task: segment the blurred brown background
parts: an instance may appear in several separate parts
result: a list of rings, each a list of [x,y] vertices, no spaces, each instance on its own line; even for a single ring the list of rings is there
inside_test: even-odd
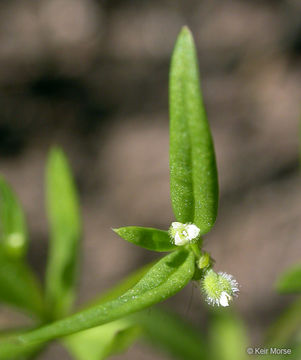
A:
[[[84,223],[84,234],[79,303],[87,301],[157,255],[135,247],[114,235],[110,228],[125,225],[151,226],[166,229],[173,219],[169,197],[168,148],[168,73],[171,51],[180,28],[186,24],[193,30],[198,50],[204,97],[216,147],[220,186],[220,206],[218,220],[212,232],[206,236],[205,246],[216,260],[216,269],[233,274],[241,285],[241,293],[234,306],[245,319],[253,344],[260,344],[267,325],[291,299],[275,294],[273,283],[282,270],[300,260],[301,210],[301,189],[298,174],[298,124],[301,88],[301,2],[297,0],[270,1],[194,0],[185,1],[167,0],[53,0],[21,1],[7,0],[0,3],[0,170],[15,189],[26,209],[31,235],[30,262],[43,278],[48,242],[43,189],[45,160],[50,146],[56,144],[63,147],[70,159],[80,192]],[[192,305],[188,306],[193,286],[189,286],[166,304],[189,318],[199,327],[203,327],[205,307],[198,291],[194,289]],[[117,359],[167,359],[164,355],[139,344]],[[64,350],[52,345],[40,359],[70,359]],[[2,308],[0,320],[1,327],[20,321],[19,316]]]

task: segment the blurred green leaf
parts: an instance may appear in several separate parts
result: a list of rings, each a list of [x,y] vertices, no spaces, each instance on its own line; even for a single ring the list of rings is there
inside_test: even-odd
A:
[[[140,330],[138,326],[133,326],[131,321],[128,319],[121,319],[116,321],[71,335],[63,339],[62,342],[76,360],[102,360],[114,354],[116,354],[125,350],[135,341],[140,334]]]
[[[123,332],[117,337],[116,341],[118,342],[120,337],[123,339],[124,331],[129,331],[129,340],[133,337],[132,341],[134,341],[139,335],[133,320],[128,317],[98,327],[87,330],[65,337],[62,341],[77,360],[86,359],[84,354],[89,354],[89,360],[105,358],[115,340],[116,335],[121,331]],[[151,263],[134,272],[124,279],[118,284],[104,293],[97,299],[92,301],[89,305],[84,307],[87,308],[104,303],[120,296],[134,286],[149,270],[155,263]],[[127,334],[125,334],[126,340],[127,338]],[[130,346],[131,342],[127,344]]]
[[[209,321],[210,321],[209,337],[210,355],[210,359],[227,360],[243,360],[247,358],[246,351],[248,343],[245,329],[241,319],[240,319],[230,310],[222,308],[212,311]]]
[[[295,293],[301,293],[301,264],[298,264],[291,268],[286,271],[281,275],[276,284],[277,291],[284,294]]]
[[[130,289],[140,281],[143,276],[150,270],[152,266],[154,266],[156,262],[152,262],[137,270],[121,281],[118,284],[101,294],[100,297],[92,301],[89,305],[85,305],[85,308],[89,308],[93,306],[101,304],[105,302],[110,301],[124,294],[124,293]]]
[[[283,347],[289,343],[293,337],[296,332],[301,329],[301,298],[299,298],[288,307],[284,311],[270,327],[267,333],[266,339],[266,343],[271,346]]]
[[[28,234],[24,212],[16,196],[11,188],[4,179],[0,176],[0,301],[24,311],[41,319],[44,315],[43,295],[42,294],[40,284],[29,266],[25,263],[24,258],[28,245]]]
[[[46,298],[49,309],[54,319],[62,317],[68,313],[75,297],[75,286],[77,278],[79,250],[79,241],[81,236],[80,213],[77,193],[68,162],[63,152],[58,148],[53,148],[50,152],[47,165],[46,180],[47,209],[50,226],[51,239],[46,274]]]
[[[93,358],[100,359],[111,347],[115,340],[114,339],[118,332],[122,331],[134,326],[134,329],[129,329],[129,340],[132,335],[132,331],[137,334],[136,337],[138,337],[136,326],[133,325],[133,320],[129,318],[118,320],[102,326],[79,332],[75,334],[66,337],[61,340],[62,342],[73,356],[77,359],[86,359],[85,354],[89,356],[89,360],[93,360]],[[108,301],[120,296],[135,285],[148,271],[155,263],[150,263],[129,275],[128,277],[115,286],[104,293],[97,299],[92,301],[88,306],[91,307]],[[39,345],[31,346],[20,350],[20,355],[31,354],[31,350],[34,352],[39,350],[43,346]],[[7,334],[0,334],[0,339],[4,339],[21,333],[19,329],[16,331],[12,331]],[[118,337],[123,337],[123,332]],[[107,347],[103,348],[104,344]],[[117,337],[117,342],[119,341]]]
[[[29,345],[25,346],[19,347],[14,350],[14,356],[9,359],[13,360],[27,360],[36,359],[37,355],[41,352],[43,351],[44,347],[40,345]],[[5,359],[0,355],[0,360]]]
[[[134,244],[144,248],[150,250],[161,252],[171,251],[177,249],[178,247],[171,243],[171,239],[167,231],[164,231],[153,228],[149,228],[134,226],[127,226],[129,227],[124,227],[117,229],[113,229],[119,236],[128,241]]]
[[[200,88],[197,58],[194,42],[190,32],[185,26],[177,39],[172,58],[170,76],[169,96],[170,110],[170,182],[172,206],[177,220],[183,223],[192,222],[198,226],[203,234],[207,233],[215,223],[218,205],[218,183],[214,149],[211,134],[204,107]]]
[[[7,342],[0,342],[0,359],[8,359],[13,357],[19,346],[31,345],[33,343],[47,341],[60,337],[68,335],[113,321],[148,307],[156,303],[163,301],[172,296],[183,288],[187,284],[194,274],[195,259],[193,253],[184,249],[181,249],[166,256],[156,263],[136,285],[118,298],[77,313],[69,317],[42,327],[14,338]]]
[[[3,177],[0,177],[0,240],[1,248],[5,254],[12,258],[23,258],[26,252],[28,243],[28,236],[25,218],[22,208],[16,196],[10,186],[6,182]]]
[[[174,358],[182,360],[201,360],[208,359],[207,348],[205,343],[201,335],[200,331],[196,330],[192,325],[186,322],[177,315],[170,312],[169,311],[156,308],[152,308],[151,310],[141,312],[130,317],[133,319],[142,327],[145,338],[150,344],[163,350]]]
[[[27,360],[34,359],[44,350],[45,346],[45,344],[35,344],[33,345],[27,346],[20,348],[20,350],[18,354],[17,352],[15,359],[18,360]],[[0,339],[1,341],[6,340],[13,336],[17,336],[17,335],[22,333],[27,330],[29,329],[27,328],[20,328],[16,329],[4,330],[0,332]]]
[[[10,259],[0,253],[0,301],[23,310],[33,315],[43,318],[44,314],[43,299],[39,283],[29,266],[18,260]]]
[[[162,309],[152,308],[151,310],[147,310],[129,316],[125,319],[130,328],[126,332],[125,337],[131,336],[132,331],[136,336],[133,341],[137,338],[139,334],[144,336],[145,339],[153,345],[161,349],[179,359],[197,359],[199,360],[206,359],[206,347],[199,331],[183,320],[177,315]],[[119,284],[104,294],[97,300],[93,302],[94,306],[96,303],[100,304],[122,294],[136,284],[149,269],[152,264],[150,264],[135,272],[125,279]],[[97,336],[102,337],[102,328],[114,323],[110,323],[97,328],[94,333],[92,329],[87,331],[91,331],[91,348],[95,346],[97,348],[89,351],[97,354],[102,351],[98,345],[101,340],[97,341]],[[83,348],[86,342],[85,337],[81,338],[81,332],[74,335],[78,341],[76,347]],[[118,321],[120,321],[120,330],[124,325],[125,318],[115,322],[118,329]],[[136,324],[141,331],[137,333]],[[89,355],[89,359],[93,359],[93,355]],[[84,357],[85,350],[81,351]],[[123,338],[123,332],[119,335]],[[128,346],[132,345],[129,342]],[[131,324],[134,328],[132,330]]]

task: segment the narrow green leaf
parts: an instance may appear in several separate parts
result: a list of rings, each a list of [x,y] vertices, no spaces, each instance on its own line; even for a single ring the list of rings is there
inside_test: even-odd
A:
[[[7,358],[7,359],[16,360],[28,360],[35,359],[38,354],[43,351],[43,346],[39,345],[33,345],[35,344],[31,345],[25,345],[21,347],[14,347],[14,356]],[[0,357],[0,359],[6,359],[6,358],[7,357],[2,358],[1,354]]]
[[[64,345],[76,360],[102,360],[112,355],[127,349],[137,338],[140,334],[140,330],[137,326],[133,326],[131,321],[128,319],[120,319],[116,321],[71,335],[63,339],[62,341]]]
[[[46,177],[47,210],[49,219],[51,236],[49,254],[46,273],[46,299],[53,318],[60,318],[68,313],[73,302],[75,294],[75,284],[77,279],[79,248],[79,242],[81,235],[80,215],[78,199],[76,190],[68,162],[62,150],[54,147],[50,152],[47,166]]]
[[[142,328],[145,339],[153,346],[155,346],[163,350],[176,359],[188,360],[203,360],[207,359],[207,348],[201,335],[200,331],[196,330],[193,326],[179,317],[179,316],[168,311],[156,308],[153,308],[149,311],[144,311],[134,315],[130,318],[134,319]]]
[[[1,176],[0,179],[0,237],[1,251],[11,258],[21,258],[25,255],[28,245],[28,236],[25,218],[22,208],[16,196],[11,188]]]
[[[276,284],[277,291],[284,294],[295,293],[301,293],[301,264],[298,264],[293,267],[289,269],[281,275]]]
[[[128,337],[133,341],[142,335],[151,345],[159,348],[178,359],[183,359],[200,360],[207,359],[206,351],[206,347],[199,331],[176,315],[168,311],[154,307],[151,311],[147,310],[131,315],[127,318],[118,320],[105,325],[72,335],[67,338],[67,347],[77,360],[85,360],[85,353],[91,360],[95,359],[99,360],[103,358],[99,354],[105,354],[102,343],[108,340],[112,341],[112,350],[116,344],[115,341],[119,342],[119,337],[128,339]],[[92,304],[100,304],[122,294],[137,283],[150,267],[151,263],[143,268],[135,272],[125,279],[119,284],[104,294],[97,300]],[[121,332],[117,338],[111,336],[111,330],[116,328],[116,332],[124,329],[125,324],[129,327],[125,329],[125,333]],[[131,339],[132,331],[135,335],[135,339]],[[87,334],[81,337],[82,332]],[[71,344],[68,338],[72,338]],[[139,329],[137,334],[137,324]],[[126,345],[130,346],[131,342]]]
[[[100,360],[106,357],[108,353],[111,353],[115,340],[118,344],[122,338],[129,339],[128,346],[130,346],[130,340],[134,341],[139,335],[133,320],[127,317],[98,327],[83,331],[77,333],[66,337],[62,339],[62,343],[66,346],[70,353],[78,360],[85,360],[88,356],[90,360]],[[104,293],[97,299],[92,301],[89,305],[85,305],[85,308],[90,308],[96,305],[99,305],[116,298],[120,296],[137,284],[140,279],[147,273],[154,264],[155,263],[151,263],[134,272],[124,279],[118,284]]]
[[[124,227],[117,229],[113,229],[119,236],[128,241],[134,244],[144,248],[150,250],[161,252],[171,251],[177,249],[178,247],[171,243],[171,239],[167,231],[164,231],[153,228],[149,228],[133,226],[127,226],[129,227]]]
[[[248,344],[246,333],[242,320],[230,310],[222,309],[217,309],[211,313],[209,335],[210,359],[227,360],[242,360],[247,359],[246,349]]]
[[[15,359],[18,360],[27,360],[34,359],[41,353],[42,353],[45,347],[45,344],[33,344],[35,345],[26,346],[22,347],[18,353],[16,353]],[[0,335],[0,339],[1,341],[6,340],[13,336],[17,336],[17,335],[22,333],[27,329],[25,328],[20,328],[16,329],[11,329],[7,331],[1,331]]]
[[[127,317],[88,330],[82,331],[66,337],[62,339],[62,342],[73,356],[78,360],[86,360],[87,356],[91,360],[100,360],[106,358],[113,350],[115,342],[120,343],[120,338],[129,340],[128,345],[129,347],[139,335],[133,320]],[[140,279],[147,273],[154,264],[155,263],[151,263],[134,272],[124,279],[118,284],[104,293],[97,299],[92,301],[89,305],[85,305],[85,308],[90,308],[96,305],[99,305],[112,300],[120,296],[137,284]]]
[[[218,184],[214,148],[209,126],[207,120],[200,89],[197,57],[194,42],[190,31],[185,27],[181,32],[177,40],[172,58],[170,76],[169,96],[170,112],[170,184],[172,205],[176,219],[183,223],[192,222],[200,228],[202,234],[207,233],[212,227],[216,219],[218,204]]]
[[[93,306],[101,304],[112,300],[122,295],[127,291],[136,285],[141,279],[151,268],[151,267],[155,265],[155,261],[144,266],[131,274],[113,287],[103,293],[99,297],[95,299],[88,305],[86,304],[84,308],[89,308]]]
[[[12,306],[16,307],[32,315],[43,317],[44,311],[41,290],[38,282],[30,267],[24,262],[24,258],[28,245],[28,234],[24,212],[16,196],[11,188],[4,179],[0,176],[0,301]]]
[[[126,330],[127,328],[135,326],[133,320],[128,317],[125,319],[120,319],[110,323],[65,337],[61,340],[63,344],[76,359],[85,359],[89,356],[89,360],[95,359],[100,360],[115,341],[114,338],[118,333],[120,331]],[[150,269],[155,263],[150,263],[131,274],[115,286],[103,294],[97,299],[92,301],[87,308],[104,303],[120,296],[135,285]],[[20,352],[15,354],[24,355],[28,353],[39,351],[43,345],[38,344],[20,348]],[[0,340],[17,335],[21,333],[20,329],[4,334],[0,334]],[[107,345],[103,348],[103,344]]]
[[[41,290],[38,281],[30,268],[24,263],[18,260],[13,260],[8,258],[2,254],[0,254],[0,301],[12,306],[16,307],[29,313],[29,314],[37,316],[41,318],[44,316],[43,301]]]
[[[29,345],[35,342],[42,342],[65,336],[113,321],[162,301],[170,297],[182,289],[189,281],[193,277],[195,260],[193,253],[184,249],[181,249],[166,256],[156,263],[148,272],[134,287],[118,298],[86,310],[82,311],[62,320],[53,323],[11,339],[11,342],[0,342],[0,359],[8,359],[14,357],[14,352],[18,350],[18,344],[21,346]]]

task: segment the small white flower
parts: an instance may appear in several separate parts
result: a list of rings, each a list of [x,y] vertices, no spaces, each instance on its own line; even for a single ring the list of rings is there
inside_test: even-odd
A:
[[[186,224],[186,228],[188,235],[189,240],[193,240],[193,239],[197,238],[200,232],[200,230],[196,225],[192,224],[188,224],[187,226]]]
[[[195,242],[199,236],[200,230],[196,225],[192,224],[183,224],[179,222],[173,222],[169,230],[170,235],[173,240],[175,245],[180,246],[184,245],[191,242]]]
[[[239,290],[237,281],[232,277],[234,276],[224,273],[225,272],[216,273],[211,269],[205,273],[203,278],[200,283],[201,283],[201,287],[203,294],[204,292],[205,298],[207,303],[214,306],[214,305],[226,307],[229,306],[229,301],[233,300],[233,296],[237,296]]]
[[[182,245],[182,241],[178,232],[177,231],[174,238],[175,242],[175,245],[179,246]]]

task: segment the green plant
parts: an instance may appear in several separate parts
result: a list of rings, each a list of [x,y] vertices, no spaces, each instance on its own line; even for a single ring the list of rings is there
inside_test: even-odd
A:
[[[28,238],[23,212],[15,196],[4,180],[0,182],[1,198],[1,241],[0,298],[3,302],[19,307],[35,317],[39,327],[25,331],[17,331],[13,334],[4,334],[0,343],[0,359],[19,358],[36,354],[48,342],[59,338],[72,354],[79,359],[101,359],[124,349],[143,332],[159,343],[153,324],[146,316],[134,316],[137,312],[163,301],[177,293],[191,280],[197,280],[207,302],[212,305],[228,306],[229,302],[238,291],[238,284],[231,276],[224,273],[215,273],[210,255],[202,250],[202,236],[210,231],[216,220],[218,204],[218,183],[214,149],[200,90],[197,58],[192,36],[188,28],[183,28],[177,41],[172,59],[170,75],[170,184],[172,205],[176,221],[172,223],[168,231],[151,228],[135,227],[125,227],[113,230],[120,236],[130,242],[150,250],[170,253],[137,274],[127,282],[93,305],[71,315],[78,271],[78,258],[81,233],[79,206],[76,191],[67,160],[60,149],[54,148],[50,153],[47,165],[46,178],[47,210],[50,228],[50,246],[47,266],[45,292],[41,287],[26,263],[25,256]],[[185,336],[181,326],[169,326],[173,331],[173,337],[179,336],[185,340],[187,345],[182,348],[165,334],[168,343],[186,358],[205,359],[205,349],[195,346],[198,336],[191,329],[191,339]],[[173,322],[172,317],[165,315],[167,324]]]
[[[299,358],[297,354],[300,356],[301,344],[301,300],[300,296],[301,292],[301,266],[300,263],[285,271],[276,282],[276,290],[281,294],[292,294],[297,295],[297,299],[291,303],[269,328],[266,340],[267,344],[276,346],[277,345],[288,346],[295,350],[294,353],[296,359]]]

